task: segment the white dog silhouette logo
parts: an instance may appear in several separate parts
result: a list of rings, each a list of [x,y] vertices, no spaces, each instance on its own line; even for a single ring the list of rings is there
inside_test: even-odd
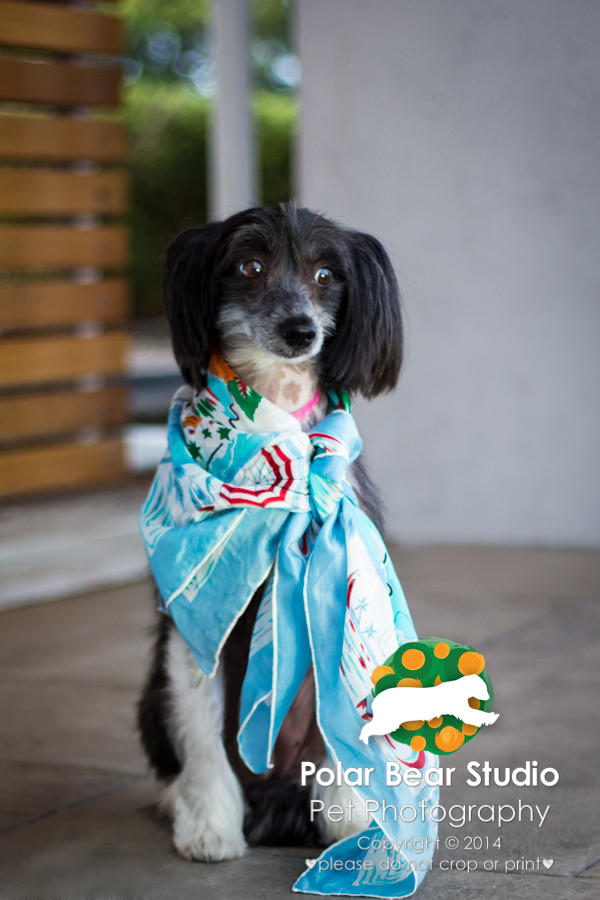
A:
[[[385,735],[395,731],[404,723],[419,720],[427,721],[443,716],[453,716],[461,720],[464,724],[479,727],[493,724],[498,718],[498,714],[472,708],[469,704],[469,698],[476,698],[481,701],[487,701],[490,695],[484,680],[477,674],[463,676],[455,680],[441,683],[433,687],[420,688],[416,687],[397,687],[384,690],[373,699],[372,706],[373,718],[363,726],[360,735],[360,740],[367,744],[371,735]]]

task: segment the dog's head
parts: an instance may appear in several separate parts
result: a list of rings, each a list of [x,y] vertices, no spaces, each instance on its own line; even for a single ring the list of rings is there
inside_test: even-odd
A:
[[[473,674],[472,675],[464,676],[460,679],[460,683],[464,686],[463,689],[469,696],[484,701],[489,699],[489,692],[485,682],[479,675]]]
[[[374,237],[344,228],[310,210],[287,204],[273,209],[252,208],[227,219],[184,231],[171,242],[167,254],[165,281],[165,304],[171,327],[175,355],[187,383],[202,387],[212,348],[215,344],[234,368],[236,355],[252,356],[259,367],[261,359],[297,365],[312,361],[322,386],[329,390],[344,389],[372,397],[396,384],[402,357],[402,330],[398,289],[392,265],[381,244]]]

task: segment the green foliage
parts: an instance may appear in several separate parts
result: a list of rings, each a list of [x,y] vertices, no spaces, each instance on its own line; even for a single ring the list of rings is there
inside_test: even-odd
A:
[[[289,9],[287,0],[252,0],[251,13],[254,34],[258,37],[264,39],[277,39],[289,45]]]
[[[123,0],[122,11],[128,34],[127,72],[129,84],[125,92],[125,112],[129,128],[132,189],[132,279],[135,313],[142,316],[162,315],[161,281],[165,250],[170,239],[183,228],[208,221],[207,182],[207,142],[210,111],[216,76],[207,37],[212,3],[208,0]],[[259,88],[253,100],[262,204],[272,206],[291,198],[291,155],[297,103],[292,89],[273,74],[273,62],[289,53],[289,15],[287,0],[252,0],[251,10],[253,37],[254,75]]]
[[[186,33],[198,31],[210,21],[211,5],[207,0],[124,0],[122,5],[121,12],[127,24],[130,34],[145,30],[159,23],[166,23],[181,32]]]
[[[144,79],[128,90],[126,108],[130,134],[130,154],[132,185],[132,277],[135,312],[140,315],[162,315],[161,283],[164,254],[170,238],[187,226],[207,221],[206,145],[208,102],[199,95],[190,93],[184,86],[174,83],[148,85]]]
[[[293,197],[292,175],[292,164],[293,142],[297,117],[297,99],[292,95],[261,91],[254,99],[253,108],[257,132],[259,161],[259,173],[261,189],[261,203],[266,206],[274,206]]]
[[[207,192],[207,137],[210,102],[180,83],[174,82],[161,83],[142,79],[126,91],[126,113],[129,125],[132,187],[132,277],[135,313],[144,316],[162,315],[161,283],[164,254],[170,238],[185,227],[204,223],[208,217]],[[291,198],[291,152],[297,101],[290,95],[261,92],[254,100],[253,107],[256,120],[262,190],[261,203],[274,206]]]
[[[124,0],[121,11],[123,16],[132,28],[141,30],[157,23],[166,23],[183,32],[197,30],[199,22],[204,25],[209,23],[211,16],[211,3],[207,0]],[[253,0],[251,7],[251,17],[255,33],[260,37],[274,37],[284,40],[288,38],[289,24],[288,0]]]

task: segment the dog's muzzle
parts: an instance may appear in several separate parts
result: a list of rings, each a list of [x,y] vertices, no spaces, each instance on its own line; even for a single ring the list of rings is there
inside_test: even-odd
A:
[[[313,322],[307,315],[285,319],[278,327],[279,334],[290,348],[296,350],[306,350],[312,344],[316,337],[317,332]]]

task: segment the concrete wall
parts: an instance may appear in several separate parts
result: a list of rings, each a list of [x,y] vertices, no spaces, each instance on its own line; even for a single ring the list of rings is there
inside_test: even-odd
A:
[[[300,202],[378,236],[391,253],[404,297],[408,335],[408,357],[398,391],[380,400],[355,404],[368,462],[387,501],[390,536],[410,542],[464,542],[600,546],[599,416],[600,258],[600,3],[587,0],[296,0],[298,49],[303,63],[302,124],[298,150],[298,181]]]

